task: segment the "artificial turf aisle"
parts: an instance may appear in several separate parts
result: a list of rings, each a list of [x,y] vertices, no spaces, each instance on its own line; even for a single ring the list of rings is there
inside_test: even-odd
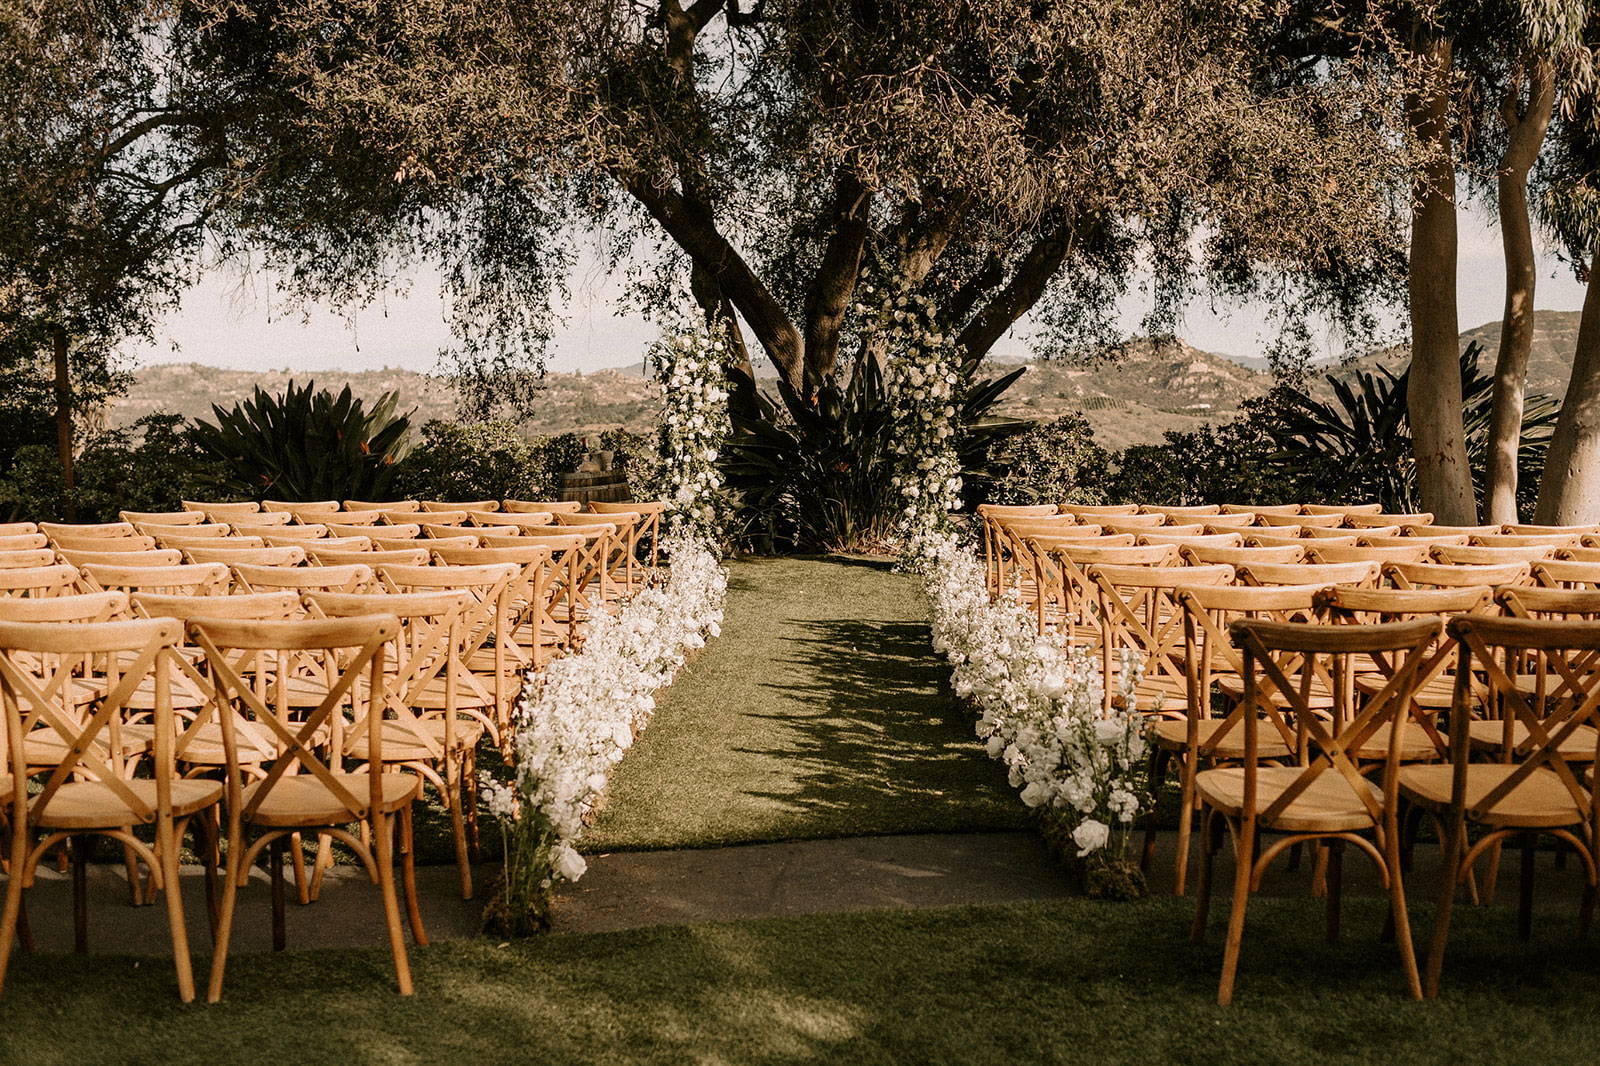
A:
[[[657,715],[613,776],[608,805],[584,840],[588,851],[684,847],[853,835],[1016,828],[1025,823],[1024,811],[999,766],[987,757],[972,730],[972,716],[940,685],[948,670],[930,649],[926,610],[915,581],[878,560],[765,558],[730,563],[730,594],[723,631],[662,696]]]

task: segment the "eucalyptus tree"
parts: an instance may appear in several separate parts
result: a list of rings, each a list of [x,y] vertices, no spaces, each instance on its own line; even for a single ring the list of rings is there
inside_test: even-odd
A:
[[[1048,352],[1075,351],[1113,337],[1115,301],[1143,276],[1152,307],[1144,328],[1168,333],[1195,293],[1270,294],[1288,323],[1318,313],[1351,330],[1370,326],[1373,301],[1392,289],[1404,263],[1394,235],[1403,205],[1391,193],[1411,162],[1394,151],[1386,84],[1358,76],[1288,84],[1276,76],[1277,4],[1256,0],[1222,6],[1178,0],[964,0],[934,4],[896,0],[490,0],[467,8],[451,0],[197,0],[214,78],[273,90],[305,107],[291,129],[306,166],[261,182],[241,177],[240,211],[305,288],[352,295],[425,254],[445,261],[471,366],[511,354],[535,363],[576,233],[601,232],[646,306],[662,306],[685,279],[706,312],[735,322],[738,347],[760,346],[799,397],[848,370],[870,344],[852,309],[865,284],[930,294],[969,363],[979,361],[1024,314],[1035,313]]]

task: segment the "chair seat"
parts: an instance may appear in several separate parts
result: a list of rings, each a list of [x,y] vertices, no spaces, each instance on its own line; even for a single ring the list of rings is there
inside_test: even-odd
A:
[[[358,814],[346,805],[318,778],[309,774],[282,777],[269,792],[252,818],[253,824],[268,826],[315,826],[340,825],[356,820]],[[420,778],[406,773],[384,773],[379,777],[382,783],[381,806],[383,813],[392,813],[413,800],[420,789]],[[370,776],[364,773],[334,773],[334,778],[364,805],[370,796]],[[264,783],[256,782],[244,788],[244,801],[247,808]]]
[[[69,746],[56,730],[47,725],[28,732],[24,742],[24,756],[29,767],[55,767],[67,757]],[[139,755],[153,748],[153,727],[145,724],[125,723],[120,726],[120,755],[125,758]],[[92,758],[104,760],[109,750],[110,729],[102,729],[88,748]]]
[[[41,810],[34,810],[29,817],[39,826],[48,829],[85,829],[110,828],[132,824],[140,821],[126,801],[106,785],[91,781],[75,781],[64,783]],[[223,790],[222,782],[191,779],[175,779],[170,783],[174,817],[185,817],[221,799]],[[150,779],[132,779],[124,782],[128,790],[153,809],[156,803],[156,782]]]
[[[209,765],[223,765],[227,762],[220,726],[213,721],[201,725],[190,738],[183,751],[177,754],[178,761],[188,764]],[[250,734],[240,729],[235,729],[236,756],[239,762],[246,765],[268,761],[276,757],[278,747],[269,739],[264,739],[258,743]],[[325,742],[330,731],[325,724],[316,733],[312,744],[319,746]],[[290,725],[297,731],[298,725]]]
[[[1418,762],[1439,758],[1440,754],[1427,731],[1421,724],[1407,721],[1402,728],[1399,750],[1399,759],[1404,762]],[[1387,759],[1392,728],[1391,723],[1383,723],[1354,753],[1356,760],[1363,762],[1379,762]]]
[[[1589,762],[1594,760],[1597,739],[1595,727],[1580,724],[1557,748],[1564,760],[1579,762]],[[1498,750],[1502,748],[1504,732],[1504,721],[1478,719],[1469,723],[1469,738],[1474,747]],[[1519,747],[1528,741],[1529,732],[1526,723],[1519,720],[1512,723],[1512,743]]]
[[[444,710],[447,705],[447,679],[442,673],[429,681],[420,692],[405,697],[406,704],[411,707],[432,710]],[[475,709],[493,706],[494,702],[492,692],[487,691],[480,693],[474,686],[458,681],[455,696],[455,706],[464,709]]]
[[[1444,711],[1453,706],[1455,679],[1454,674],[1439,674],[1416,688],[1413,699],[1417,706],[1429,710]],[[1388,679],[1380,673],[1364,673],[1356,676],[1355,683],[1358,690],[1367,695],[1373,695],[1384,689]],[[1481,701],[1486,688],[1481,681],[1475,679],[1473,685],[1477,703]]]
[[[1264,827],[1293,832],[1334,832],[1355,831],[1373,827],[1374,822],[1361,798],[1343,775],[1331,768],[1325,770],[1269,824],[1263,822]],[[1202,771],[1196,778],[1197,792],[1205,803],[1229,816],[1240,817],[1244,809],[1244,768],[1221,768]],[[1262,813],[1305,772],[1300,767],[1258,767],[1255,812]],[[1381,791],[1370,782],[1362,781],[1372,798],[1381,803]]]
[[[1552,770],[1541,766],[1496,805],[1495,810],[1485,815],[1474,810],[1490,792],[1516,770],[1515,765],[1483,763],[1468,765],[1465,792],[1465,803],[1471,819],[1492,826],[1538,828],[1565,826],[1583,822],[1586,816],[1587,797],[1582,808]],[[1440,811],[1450,806],[1453,767],[1447,764],[1401,767],[1399,777],[1400,792],[1413,802]]]
[[[1235,702],[1244,699],[1245,683],[1243,676],[1238,674],[1224,674],[1216,678],[1217,687],[1226,697]],[[1319,677],[1313,684],[1308,703],[1311,710],[1332,710],[1335,702],[1325,683]],[[1274,702],[1282,704],[1281,697]]]
[[[425,761],[436,757],[416,735],[419,730],[434,742],[436,748],[443,749],[446,723],[441,717],[429,717],[410,723],[389,720],[384,722],[383,735],[383,759],[385,763]],[[476,719],[458,717],[455,724],[456,750],[475,747],[486,731],[484,724]],[[356,760],[366,760],[370,749],[366,735],[364,731],[347,739],[346,753]]]
[[[1161,746],[1182,751],[1187,745],[1187,723],[1182,720],[1163,719],[1153,723],[1155,741]],[[1273,727],[1264,723],[1258,731],[1258,757],[1268,759],[1287,758],[1291,751]],[[1244,736],[1242,722],[1218,743],[1214,751],[1208,751],[1209,757],[1224,760],[1235,760],[1244,758]],[[1206,719],[1198,722],[1198,738],[1203,746],[1214,739],[1224,724],[1224,719]]]

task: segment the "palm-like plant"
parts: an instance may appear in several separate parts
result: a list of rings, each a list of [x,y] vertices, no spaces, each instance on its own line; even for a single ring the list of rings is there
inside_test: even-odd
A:
[[[370,409],[346,387],[336,396],[309,383],[301,387],[290,381],[283,394],[269,394],[257,386],[251,397],[228,410],[213,404],[214,424],[198,420],[192,431],[201,448],[225,463],[231,471],[233,487],[248,495],[296,501],[326,499],[384,499],[397,460],[407,447],[412,412],[397,415],[398,393],[385,393]]]
[[[1267,430],[1279,446],[1275,458],[1287,476],[1301,485],[1316,486],[1319,497],[1334,502],[1381,501],[1390,511],[1409,512],[1419,509],[1407,411],[1408,368],[1399,374],[1383,368],[1346,375],[1326,375],[1333,400],[1324,402],[1296,389],[1277,389],[1271,399],[1276,410]],[[1474,483],[1481,494],[1487,461],[1493,382],[1479,367],[1482,346],[1473,342],[1461,355],[1463,420]],[[1529,395],[1526,400],[1519,450],[1519,485],[1536,486],[1560,405],[1544,395]]]
[[[894,411],[876,360],[863,357],[846,383],[828,382],[818,389],[810,403],[780,378],[777,401],[761,392],[746,375],[739,374],[741,389],[755,397],[754,413],[733,413],[733,435],[724,452],[723,472],[730,488],[740,495],[741,538],[823,550],[873,550],[883,545],[899,515],[901,500],[892,482],[896,461],[890,445],[895,428]],[[1023,372],[1023,367],[996,379],[972,382],[972,368],[966,368],[956,422],[958,450],[967,480],[983,479],[983,462],[991,443],[1029,427],[1026,421],[993,417],[990,412],[999,398]]]

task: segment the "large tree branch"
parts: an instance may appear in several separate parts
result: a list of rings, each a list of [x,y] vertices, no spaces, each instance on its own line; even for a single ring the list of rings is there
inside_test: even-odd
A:
[[[803,393],[805,381],[803,339],[770,291],[722,234],[711,216],[674,189],[658,189],[642,179],[624,181],[625,187],[689,257],[697,265],[710,272],[722,292],[735,307],[790,385]]]
[[[817,384],[831,375],[837,362],[841,328],[858,279],[865,247],[870,231],[871,190],[864,187],[855,173],[842,166],[836,174],[834,202],[831,214],[832,226],[822,257],[805,298],[804,319],[804,347],[807,372]]]
[[[1073,245],[1074,228],[1064,223],[1046,232],[1023,255],[1010,279],[958,334],[957,343],[964,350],[966,362],[976,365],[1013,324],[1039,300],[1049,282],[1065,261]]]

